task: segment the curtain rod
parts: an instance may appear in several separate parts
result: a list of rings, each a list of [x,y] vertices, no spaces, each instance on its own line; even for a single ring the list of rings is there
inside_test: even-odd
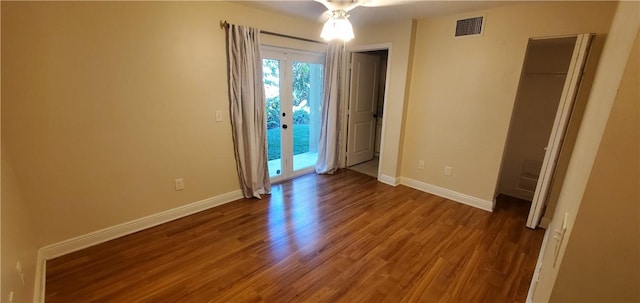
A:
[[[260,33],[263,34],[269,35],[286,38],[303,41],[308,42],[324,44],[328,44],[326,42],[310,39],[284,34],[274,32],[266,31],[261,30]],[[228,28],[230,24],[226,21],[220,21],[220,27],[223,29],[228,29]]]

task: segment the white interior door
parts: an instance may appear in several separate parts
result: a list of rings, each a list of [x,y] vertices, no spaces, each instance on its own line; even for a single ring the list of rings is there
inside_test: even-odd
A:
[[[347,151],[347,158],[346,165],[350,166],[373,159],[375,146],[376,106],[380,61],[379,57],[362,53],[353,53],[351,56],[351,71],[348,116]]]
[[[564,138],[579,86],[587,56],[591,40],[591,34],[582,34],[577,37],[571,61],[558,108],[549,140],[546,149],[545,155],[530,210],[527,222],[527,227],[532,228],[536,228],[539,223],[544,205],[547,198]]]

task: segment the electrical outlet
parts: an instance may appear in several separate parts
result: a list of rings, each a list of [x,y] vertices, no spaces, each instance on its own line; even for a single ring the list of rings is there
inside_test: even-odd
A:
[[[444,171],[444,175],[447,176],[451,176],[452,174],[452,169],[454,169],[450,166],[445,166]]]
[[[178,178],[174,180],[175,184],[175,189],[176,191],[185,189],[184,188],[184,182],[183,178]]]
[[[216,110],[215,113],[215,118],[217,122],[219,122],[223,121],[223,115],[221,110]]]
[[[418,164],[418,168],[420,169],[424,169],[424,162],[423,160],[419,160]]]
[[[8,297],[8,302],[15,302],[14,299],[15,299],[14,296],[14,291],[10,291]]]

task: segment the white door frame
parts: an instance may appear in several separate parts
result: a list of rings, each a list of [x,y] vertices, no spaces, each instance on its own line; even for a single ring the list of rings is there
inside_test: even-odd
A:
[[[340,167],[342,168],[346,167],[346,148],[347,140],[346,136],[347,132],[347,105],[349,101],[349,84],[350,79],[349,62],[352,53],[357,52],[361,52],[385,50],[388,51],[385,87],[383,110],[382,125],[380,144],[379,162],[379,166],[377,179],[380,181],[382,175],[382,171],[381,167],[384,162],[385,157],[384,153],[385,139],[385,131],[387,123],[387,112],[390,76],[389,76],[392,63],[392,43],[382,43],[380,44],[374,44],[350,47],[345,53],[343,59],[344,64],[343,69],[343,80],[341,86],[343,88],[341,95],[341,100],[344,100],[341,107],[341,116],[342,118],[340,136]],[[397,161],[397,158],[392,160]]]
[[[535,229],[539,223],[546,200],[547,199],[560,152],[577,95],[591,41],[592,34],[581,34],[576,36],[576,41],[569,68],[567,74],[563,90],[551,133],[547,146],[541,170],[528,217],[526,226],[530,228]]]

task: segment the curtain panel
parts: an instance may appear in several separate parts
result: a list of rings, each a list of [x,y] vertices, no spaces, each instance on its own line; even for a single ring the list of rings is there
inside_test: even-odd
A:
[[[259,29],[230,24],[227,29],[228,78],[229,82],[230,110],[232,130],[237,168],[241,189],[245,197],[249,198],[253,197],[261,199],[261,194],[269,194],[271,189],[268,170],[266,139],[265,96],[263,82],[262,60],[260,50],[260,33]]]
[[[318,162],[316,163],[315,170],[317,174],[333,174],[339,167],[339,138],[340,116],[340,75],[342,63],[342,56],[343,44],[338,42],[330,42],[327,49],[324,76],[325,81],[321,109],[321,117],[320,140],[318,148]]]

